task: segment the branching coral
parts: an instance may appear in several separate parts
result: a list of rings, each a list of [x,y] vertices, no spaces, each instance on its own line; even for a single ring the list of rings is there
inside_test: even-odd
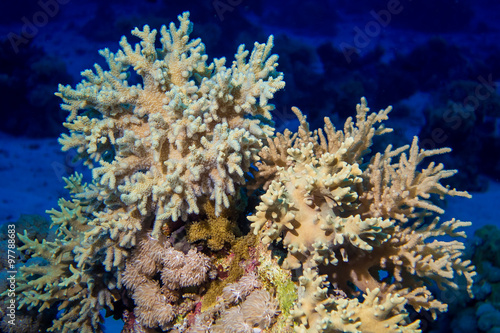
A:
[[[99,311],[103,309],[113,309],[113,303],[120,298],[117,289],[121,288],[120,278],[116,276],[116,270],[107,273],[101,263],[98,256],[91,259],[79,260],[84,249],[84,232],[91,228],[88,224],[94,202],[88,201],[81,201],[74,198],[87,187],[81,183],[81,174],[65,180],[68,188],[73,195],[73,199],[69,201],[64,199],[59,200],[60,211],[53,209],[50,212],[53,226],[57,228],[56,234],[57,238],[54,242],[33,240],[29,239],[26,234],[18,234],[19,238],[24,244],[19,250],[31,253],[33,257],[40,257],[46,260],[44,265],[34,265],[22,267],[20,271],[20,282],[16,291],[18,295],[19,307],[38,308],[40,312],[56,304],[61,312],[49,330],[63,333],[75,331],[84,332],[94,332],[99,329],[104,319]]]
[[[200,214],[200,204],[208,199],[214,202],[216,216],[220,214],[223,207],[229,207],[229,196],[234,195],[238,186],[245,183],[244,174],[257,159],[263,141],[275,130],[261,119],[271,120],[270,110],[275,107],[268,103],[276,91],[284,87],[283,76],[275,71],[277,56],[271,54],[273,36],[264,44],[256,44],[248,59],[249,52],[241,45],[231,66],[226,68],[224,57],[208,64],[201,39],[188,40],[192,27],[186,12],[179,19],[179,29],[172,23],[168,30],[164,25],[160,32],[161,49],[155,49],[156,32],[145,25],[143,30],[136,29],[131,33],[140,39],[140,43],[132,47],[124,36],[120,43],[122,49],[115,54],[106,49],[100,52],[111,68],[108,72],[95,64],[95,73],[89,70],[82,73],[85,78],[76,88],[60,86],[58,95],[65,101],[62,108],[71,112],[65,124],[72,135],[63,135],[60,140],[64,151],[75,147],[88,165],[99,164],[92,171],[102,200],[114,200],[122,207],[99,217],[101,227],[109,230],[110,235],[127,233],[118,226],[123,223],[120,214],[139,216],[130,226],[128,232],[142,229],[141,221],[150,214],[155,214],[153,236],[157,238],[165,221],[187,218],[189,213]],[[140,77],[143,83],[133,84],[128,82],[130,66]],[[118,236],[121,244],[134,245],[133,235]]]
[[[418,148],[418,140],[414,139],[408,154],[404,153],[408,146],[393,150],[391,145],[382,153],[376,153],[367,164],[363,158],[369,151],[373,137],[391,131],[378,124],[387,118],[390,108],[371,114],[363,98],[357,109],[356,123],[349,118],[343,130],[336,130],[327,117],[324,128],[311,132],[304,117],[298,109],[293,109],[300,121],[299,135],[291,136],[286,133],[277,140],[269,141],[270,146],[262,151],[263,159],[259,166],[269,186],[254,214],[248,218],[255,234],[259,234],[265,244],[281,240],[288,252],[284,267],[314,269],[324,274],[317,279],[325,279],[348,296],[357,294],[359,290],[371,304],[378,297],[387,299],[395,313],[401,311],[406,301],[418,311],[423,308],[434,313],[446,310],[446,305],[435,299],[426,286],[435,283],[440,288],[458,288],[457,278],[463,275],[468,292],[470,292],[474,273],[472,263],[460,259],[464,244],[458,241],[442,241],[435,238],[440,236],[465,237],[464,232],[455,230],[471,223],[453,220],[441,223],[437,217],[429,224],[425,225],[425,217],[444,211],[429,200],[431,195],[455,195],[469,197],[468,193],[441,186],[440,180],[452,176],[456,170],[444,170],[443,166],[430,163],[425,169],[418,166],[424,158],[449,151],[444,149],[426,151]],[[303,298],[295,313],[304,313],[305,317],[296,315],[304,326],[319,332],[346,329],[341,322],[324,323],[325,318],[359,306],[354,300],[345,299],[350,305],[334,307],[328,310],[315,308],[317,301],[306,302]],[[378,278],[379,271],[385,271],[395,282],[387,283]],[[404,317],[395,316],[390,325],[398,324]],[[379,329],[373,328],[373,332],[382,331],[383,324]],[[399,156],[399,163],[391,162]],[[379,318],[381,323],[385,322],[384,316]],[[287,153],[285,165],[283,153]]]
[[[401,313],[395,315],[391,312],[396,308],[406,303],[406,298],[388,294],[383,302],[379,296],[380,289],[366,290],[365,300],[361,303],[356,299],[350,299],[342,297],[329,297],[327,288],[329,283],[325,280],[325,276],[319,276],[314,270],[306,269],[300,279],[300,287],[299,292],[301,296],[298,307],[292,313],[292,318],[298,322],[294,331],[303,333],[322,332],[348,332],[352,333],[367,332],[417,333],[421,332],[418,328],[419,324],[418,320],[408,325],[403,322],[407,314]]]
[[[346,241],[359,248],[368,250],[372,248],[363,238],[373,238],[380,242],[387,240],[387,234],[379,231],[392,226],[391,221],[377,217],[363,219],[356,212],[359,205],[357,187],[363,180],[359,165],[371,142],[372,136],[390,131],[381,126],[377,129],[372,128],[375,124],[387,118],[388,109],[367,116],[368,110],[365,104],[358,106],[357,127],[348,120],[344,132],[336,130],[327,118],[324,131],[310,132],[305,118],[298,109],[294,109],[301,123],[297,137],[281,142],[287,144],[289,167],[277,167],[277,171],[267,191],[261,198],[261,202],[257,208],[257,213],[249,218],[255,234],[270,221],[276,222],[266,226],[263,239],[264,243],[282,239],[280,235],[285,234],[283,242],[290,252],[286,262],[290,268],[298,268],[301,262],[309,261],[308,265],[315,266],[321,263],[337,262],[335,255],[330,246],[341,245]],[[267,162],[260,164],[258,168],[269,169],[269,162],[273,163],[273,159],[267,158]],[[264,154],[268,155],[269,149],[264,149]],[[296,230],[296,232],[285,232],[289,230]],[[283,159],[279,155],[275,159]]]

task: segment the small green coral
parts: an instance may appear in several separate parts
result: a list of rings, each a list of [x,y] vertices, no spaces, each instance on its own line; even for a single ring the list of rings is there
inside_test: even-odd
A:
[[[187,233],[188,240],[192,243],[202,240],[206,241],[209,248],[214,251],[221,250],[225,244],[232,244],[235,240],[235,234],[240,234],[240,233],[235,222],[229,219],[227,213],[223,212],[220,216],[216,216],[215,212],[215,208],[212,202],[207,202],[203,206],[207,216],[202,221],[195,222],[188,226]]]
[[[281,313],[275,325],[273,325],[271,332],[281,333],[286,332],[291,329],[289,324],[286,322],[291,310],[295,304],[298,298],[297,290],[298,289],[291,276],[291,271],[283,269],[279,262],[280,258],[277,258],[272,251],[261,244],[258,244],[257,251],[259,254],[259,274],[267,289],[272,289],[276,290],[276,296],[278,300]]]
[[[202,312],[215,304],[218,296],[222,294],[223,288],[230,283],[236,282],[239,279],[244,275],[245,271],[242,267],[243,262],[248,260],[252,257],[248,248],[254,247],[257,239],[253,234],[249,234],[242,237],[237,238],[231,247],[229,255],[225,256],[223,260],[230,260],[226,271],[228,276],[222,280],[219,279],[212,281],[208,287],[207,291],[202,300]]]

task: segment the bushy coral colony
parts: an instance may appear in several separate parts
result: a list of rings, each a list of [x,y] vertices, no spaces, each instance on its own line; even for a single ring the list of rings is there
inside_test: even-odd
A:
[[[159,42],[156,31],[146,26],[131,33],[141,41],[133,46],[123,36],[119,52],[101,51],[110,69],[83,70],[83,81],[74,88],[60,85],[58,95],[69,115],[64,125],[70,132],[61,136],[62,150],[75,149],[92,171],[92,184],[84,184],[79,173],[66,179],[71,198],[59,200],[60,209],[50,211],[57,238],[53,242],[33,240],[20,233],[23,251],[44,260],[20,269],[19,308],[30,310],[59,309],[45,314],[41,320],[51,321],[50,332],[102,332],[103,315],[125,318],[124,332],[420,332],[420,323],[409,313],[428,312],[435,316],[448,307],[438,296],[437,289],[471,289],[474,268],[469,260],[460,260],[464,244],[454,238],[466,236],[459,228],[471,224],[453,219],[442,223],[438,216],[444,212],[438,203],[445,195],[468,197],[468,193],[448,188],[439,183],[457,172],[431,162],[424,165],[425,158],[450,151],[446,149],[426,150],[419,148],[417,137],[407,146],[371,152],[374,137],[392,132],[384,126],[391,108],[371,113],[363,97],[354,116],[338,131],[327,117],[323,129],[311,130],[301,110],[292,108],[300,123],[297,132],[274,133],[270,100],[284,85],[283,74],[277,71],[278,56],[271,53],[272,35],[265,44],[256,43],[251,53],[240,46],[230,66],[223,57],[208,63],[203,42],[189,38],[192,27],[188,12],[179,16],[180,26],[161,27]]]

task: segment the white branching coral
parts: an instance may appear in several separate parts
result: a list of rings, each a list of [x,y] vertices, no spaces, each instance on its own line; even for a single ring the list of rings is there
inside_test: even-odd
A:
[[[258,158],[258,152],[268,136],[273,134],[274,129],[259,119],[271,119],[270,111],[275,107],[268,103],[276,91],[284,87],[283,75],[275,71],[278,56],[271,54],[273,36],[264,44],[256,43],[251,54],[240,46],[231,66],[226,67],[224,57],[208,64],[201,39],[189,40],[192,26],[187,12],[179,17],[180,25],[177,29],[172,22],[168,30],[164,25],[160,32],[161,49],[155,47],[157,31],[144,26],[143,30],[136,29],[131,32],[141,42],[132,47],[124,36],[120,42],[121,49],[115,54],[106,49],[100,52],[111,68],[107,71],[95,64],[95,72],[88,70],[81,72],[85,79],[74,88],[60,85],[58,95],[64,102],[62,108],[70,112],[65,126],[70,130],[70,135],[62,135],[60,142],[65,150],[75,148],[88,165],[93,167],[93,175],[101,200],[118,200],[123,214],[144,217],[155,213],[153,236],[157,238],[165,221],[185,219],[189,213],[199,214],[202,200],[208,199],[214,202],[216,215],[229,206],[229,196],[234,195],[238,186],[245,183],[244,174]],[[120,229],[121,217],[106,219],[120,223],[98,223],[104,229],[111,229],[110,234],[127,232]],[[138,74],[142,82],[137,84],[129,83],[130,67]],[[142,220],[135,217],[133,225],[127,229],[129,234],[141,229]],[[121,236],[120,244],[135,245],[133,235]]]

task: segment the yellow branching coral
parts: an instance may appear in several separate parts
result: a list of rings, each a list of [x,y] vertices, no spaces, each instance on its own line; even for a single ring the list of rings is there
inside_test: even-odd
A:
[[[155,49],[157,31],[145,26],[143,30],[136,29],[131,33],[140,39],[140,43],[132,47],[124,36],[120,42],[122,49],[115,54],[106,49],[100,52],[111,68],[107,71],[95,64],[95,73],[88,69],[81,74],[86,78],[73,89],[68,86],[60,86],[57,94],[64,102],[62,108],[71,112],[65,124],[71,134],[59,138],[64,150],[76,148],[87,165],[98,164],[92,169],[101,200],[120,200],[122,214],[146,216],[155,214],[153,236],[157,237],[165,220],[186,219],[188,213],[200,213],[200,203],[207,199],[214,202],[216,215],[229,206],[229,195],[234,195],[237,186],[244,183],[244,174],[257,159],[262,143],[275,130],[259,119],[271,119],[270,111],[275,107],[267,102],[276,91],[284,87],[283,76],[275,71],[277,56],[271,54],[273,36],[264,44],[256,44],[248,59],[249,52],[241,45],[231,66],[226,68],[224,58],[215,60],[209,65],[200,39],[190,40],[191,25],[187,12],[179,17],[180,25],[177,29],[172,22],[168,30],[164,25],[160,32],[161,49]],[[110,219],[119,222],[106,225],[112,234],[123,232],[117,229],[123,220],[118,213]],[[137,84],[128,83],[130,66],[139,75],[142,82]],[[133,245],[132,236],[120,240],[121,244]],[[141,230],[138,220],[127,230]]]
[[[357,187],[363,180],[359,165],[371,142],[371,138],[376,134],[382,134],[389,131],[382,126],[375,130],[373,125],[387,118],[389,108],[377,114],[367,115],[366,103],[358,106],[358,122],[355,127],[348,119],[344,132],[336,130],[327,118],[324,132],[320,130],[314,133],[310,132],[305,118],[298,109],[294,109],[301,123],[297,138],[281,142],[288,142],[287,154],[290,167],[277,167],[277,172],[267,191],[261,198],[261,202],[254,216],[249,217],[255,234],[269,221],[274,221],[264,231],[264,243],[283,238],[283,242],[289,251],[286,263],[289,268],[297,268],[308,260],[308,266],[337,261],[331,247],[348,241],[353,245],[367,250],[372,248],[363,238],[372,238],[382,242],[389,236],[381,230],[392,226],[392,222],[378,217],[363,219],[355,213],[359,205]],[[258,168],[265,168],[263,162]],[[270,150],[264,149],[265,155]]]
[[[356,299],[343,298],[341,293],[335,297],[329,297],[327,290],[329,283],[325,280],[325,276],[319,276],[313,269],[306,269],[300,279],[299,295],[301,295],[298,306],[292,311],[291,316],[298,324],[294,326],[296,332],[304,333],[327,332],[371,333],[382,332],[405,333],[420,333],[418,320],[410,324],[405,323],[406,313],[394,314],[392,310],[407,303],[405,298],[389,294],[383,299],[379,297],[380,289],[367,290],[364,301],[361,303]]]
[[[457,170],[444,170],[443,166],[432,163],[423,168],[419,165],[425,157],[445,153],[449,149],[425,150],[418,148],[418,139],[414,139],[408,154],[403,152],[410,147],[406,146],[393,150],[391,145],[382,153],[376,153],[367,164],[363,157],[368,153],[374,136],[390,132],[380,122],[387,119],[390,108],[370,114],[364,98],[357,107],[356,123],[349,117],[342,131],[334,128],[329,119],[325,117],[325,128],[310,132],[305,118],[298,109],[293,109],[300,121],[298,135],[285,134],[269,141],[269,147],[262,150],[262,161],[257,164],[264,172],[264,183],[269,184],[254,215],[248,217],[254,232],[266,244],[280,241],[287,250],[284,267],[314,269],[320,281],[326,281],[346,295],[342,302],[337,301],[333,310],[315,309],[319,301],[307,300],[304,293],[295,311],[294,319],[315,332],[357,331],[358,327],[373,327],[362,332],[386,332],[381,327],[394,327],[394,332],[413,331],[398,326],[404,317],[398,316],[407,302],[418,311],[423,308],[434,313],[446,310],[446,305],[435,299],[425,286],[435,284],[440,288],[458,288],[457,280],[462,276],[470,294],[474,269],[471,263],[460,259],[464,244],[458,241],[442,241],[435,238],[442,236],[465,237],[464,232],[455,230],[471,223],[453,220],[441,223],[437,216],[431,224],[425,225],[425,217],[444,211],[429,200],[432,194],[439,196],[452,195],[468,197],[468,193],[450,189],[440,184],[442,179],[452,176]],[[336,321],[334,312],[355,313],[377,303],[379,298],[385,300],[384,307],[392,309],[379,318],[381,326],[365,323],[367,316],[363,315],[360,322],[348,329]],[[394,283],[386,283],[377,276],[380,269],[395,279]],[[365,303],[359,304],[348,296],[357,295],[358,290],[365,295]],[[412,222],[407,226],[402,223]]]

